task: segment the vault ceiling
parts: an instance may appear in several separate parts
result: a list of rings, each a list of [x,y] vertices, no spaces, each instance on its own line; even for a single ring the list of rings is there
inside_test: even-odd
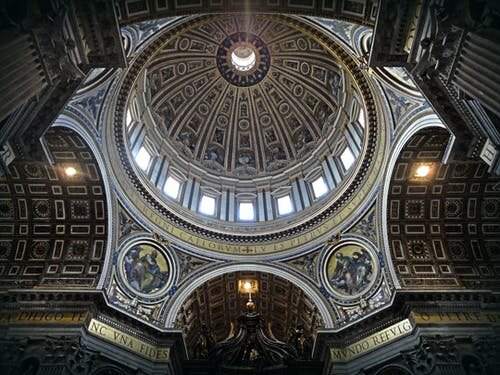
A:
[[[350,199],[360,192],[364,196],[375,188],[376,173],[366,178],[370,170],[380,167],[381,151],[386,144],[383,139],[382,114],[374,97],[378,89],[360,67],[358,61],[329,34],[305,18],[265,15],[255,15],[250,20],[234,15],[203,15],[174,22],[159,32],[140,48],[109,94],[112,98],[106,115],[114,124],[105,130],[110,153],[120,155],[109,159],[117,178],[131,201],[141,198],[160,218],[151,220],[171,232],[170,224],[183,226],[178,236],[207,249],[245,254],[289,249],[290,245],[256,250],[246,245],[299,235],[327,222],[330,227],[339,224],[340,218],[354,212],[364,199]],[[232,52],[244,44],[255,52],[255,66],[239,73],[232,64]],[[321,176],[328,183],[327,194],[318,198],[313,191],[312,182]],[[238,217],[241,202],[252,203],[253,219],[245,220]],[[216,207],[211,213],[200,213],[201,199],[205,196],[212,198]],[[287,196],[294,206],[285,214],[280,212],[277,200]],[[173,198],[165,192],[170,177],[180,186]],[[200,236],[200,240],[184,234],[185,230]],[[144,165],[139,165],[140,153],[146,157]],[[207,242],[201,238],[215,239],[217,243]],[[353,161],[343,162],[345,155]]]
[[[499,178],[491,176],[487,171],[487,165],[481,162],[471,161],[451,161],[445,165],[442,161],[449,139],[449,134],[445,129],[433,128],[420,131],[411,138],[401,152],[393,171],[390,188],[387,214],[389,239],[393,263],[402,286],[407,289],[462,288],[478,289],[483,288],[498,289],[500,276],[500,202],[498,188]],[[422,165],[430,166],[430,173],[425,177],[415,177],[416,169]]]
[[[230,332],[231,324],[236,324],[238,318],[245,310],[245,305],[248,300],[248,294],[238,293],[238,280],[252,279],[258,281],[259,287],[258,293],[251,295],[256,305],[256,311],[260,313],[276,338],[283,341],[287,341],[292,330],[298,325],[303,325],[305,334],[311,335],[315,328],[323,326],[323,322],[313,302],[302,290],[290,282],[282,278],[271,274],[260,272],[241,271],[222,275],[211,280],[196,289],[184,302],[177,319],[178,326],[183,328],[187,334],[186,341],[188,347],[192,348],[203,325],[207,326],[218,342],[225,339]]]
[[[9,165],[6,176],[0,177],[0,288],[21,287],[96,288],[104,262],[108,228],[106,200],[104,186],[100,169],[91,151],[81,137],[71,130],[57,127],[48,130],[44,137],[54,161],[53,165],[48,163],[16,161]],[[65,173],[65,168],[70,166],[76,168],[76,174],[69,178]]]
[[[189,28],[168,42],[146,65],[146,89],[148,93],[147,105],[153,113],[156,139],[169,143],[178,153],[213,173],[242,177],[269,175],[306,158],[334,129],[334,123],[343,104],[345,71],[316,39],[271,17],[257,16],[248,20],[236,17],[220,17],[208,23]],[[242,44],[255,52],[256,64],[247,71],[240,71],[231,63],[231,53]],[[161,142],[156,142],[167,153]]]

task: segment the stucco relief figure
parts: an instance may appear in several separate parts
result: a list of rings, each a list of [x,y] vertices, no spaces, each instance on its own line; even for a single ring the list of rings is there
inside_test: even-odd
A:
[[[360,293],[367,289],[374,275],[373,261],[367,250],[355,245],[348,245],[337,250],[334,255],[330,256],[328,263],[328,278],[333,288],[342,294],[353,295]]]
[[[334,71],[330,71],[328,74],[327,84],[330,91],[335,97],[338,97],[339,93],[342,88],[342,78],[340,74]]]
[[[168,280],[169,272],[168,266],[165,257],[150,245],[139,245],[131,248],[124,257],[124,265],[126,278],[130,286],[137,291],[141,293],[153,293],[165,286]]]

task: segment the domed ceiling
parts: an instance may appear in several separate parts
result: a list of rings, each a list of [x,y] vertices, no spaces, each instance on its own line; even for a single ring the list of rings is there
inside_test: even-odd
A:
[[[114,176],[125,197],[138,213],[158,227],[158,232],[179,240],[195,251],[209,250],[248,255],[300,249],[297,245],[312,246],[340,225],[347,225],[347,218],[368,203],[364,197],[372,194],[379,175],[369,171],[382,165],[383,153],[376,151],[385,148],[384,129],[377,127],[384,115],[377,112],[372,90],[378,90],[360,67],[360,62],[313,22],[303,18],[279,15],[254,15],[249,19],[234,15],[206,15],[178,19],[141,46],[115,84],[107,106],[112,127],[106,128],[106,145],[121,157],[111,160]],[[211,198],[212,212],[203,212],[201,203],[205,197]],[[173,195],[168,185],[173,179],[175,187]],[[243,208],[251,210],[248,216],[241,215]],[[283,200],[288,204],[284,211],[280,205]]]
[[[150,94],[146,103],[153,113],[155,133],[162,142],[157,145],[165,152],[172,148],[188,159],[214,173],[243,178],[273,174],[310,156],[312,151],[333,130],[339,109],[343,87],[342,68],[316,40],[276,19],[259,15],[248,20],[234,17],[223,17],[194,26],[166,43],[146,64],[146,88]],[[243,65],[235,63],[234,58],[241,60]],[[249,66],[244,66],[246,56]]]

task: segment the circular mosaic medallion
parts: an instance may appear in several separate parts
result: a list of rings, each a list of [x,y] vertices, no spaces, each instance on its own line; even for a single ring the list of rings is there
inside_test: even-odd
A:
[[[165,253],[163,249],[152,242],[140,242],[129,245],[124,251],[118,261],[118,268],[123,280],[128,288],[130,290],[139,295],[147,297],[154,297],[163,294],[170,284],[172,279],[173,272],[172,261],[169,255]]]
[[[342,297],[355,297],[369,290],[374,281],[378,271],[377,265],[369,251],[358,244],[346,244],[335,249],[327,258],[325,271],[327,282],[333,292]]]
[[[254,85],[261,81],[266,75],[269,69],[271,60],[268,48],[264,42],[256,35],[248,33],[238,32],[227,37],[220,45],[217,51],[216,59],[218,69],[222,76],[230,83],[240,87],[245,87]]]

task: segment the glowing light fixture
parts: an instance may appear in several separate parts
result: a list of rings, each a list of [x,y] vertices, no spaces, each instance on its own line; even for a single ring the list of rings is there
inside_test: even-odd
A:
[[[77,172],[75,168],[71,166],[65,168],[65,173],[68,177],[72,177],[76,175]]]
[[[238,289],[240,293],[248,293],[249,298],[246,304],[247,311],[251,313],[252,312],[253,312],[255,308],[255,304],[253,300],[252,299],[252,293],[254,293],[255,294],[258,290],[258,281],[256,280],[238,280]]]
[[[240,71],[244,72],[249,70],[255,65],[256,59],[256,55],[252,48],[248,46],[240,46],[235,48],[231,55],[231,61],[234,68]]]
[[[422,165],[417,168],[415,173],[415,177],[425,177],[429,174],[430,170],[430,166],[426,165]]]
[[[244,293],[252,293],[254,294],[258,292],[258,284],[259,284],[258,280],[252,279],[244,279],[242,280],[238,280],[238,292],[243,294]]]

